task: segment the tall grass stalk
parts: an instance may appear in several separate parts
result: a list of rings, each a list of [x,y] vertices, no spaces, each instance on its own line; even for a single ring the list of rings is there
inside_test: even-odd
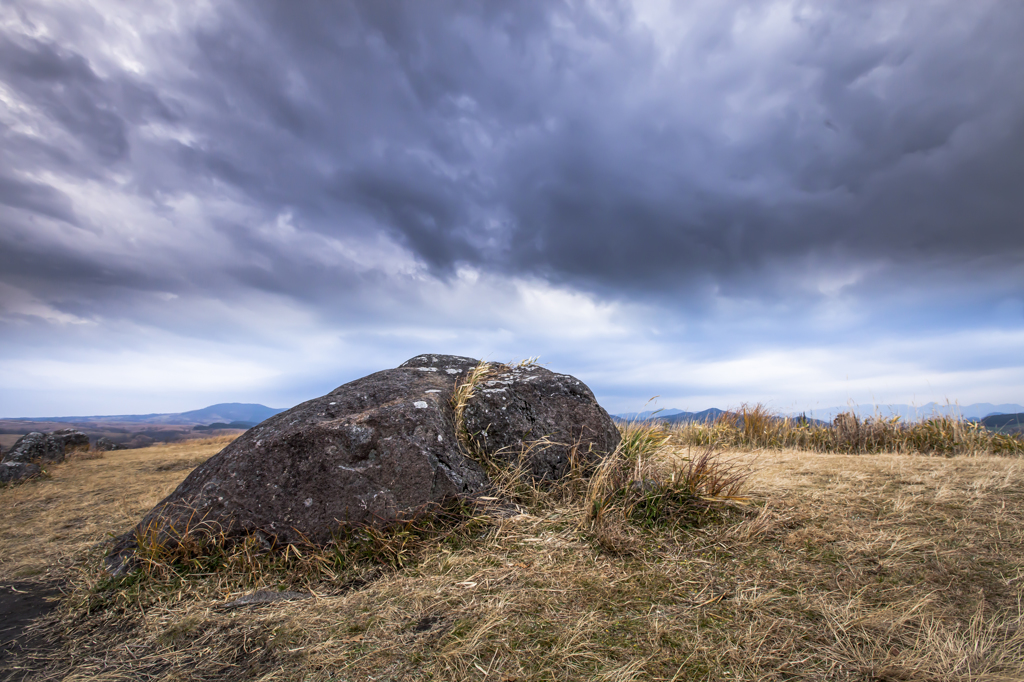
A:
[[[918,421],[904,421],[897,417],[874,417],[862,419],[851,412],[841,413],[829,424],[824,425],[801,419],[775,415],[761,404],[741,406],[737,411],[728,412],[709,422],[683,424],[670,429],[672,440],[682,445],[699,446],[720,445],[734,448],[767,449],[790,448],[832,453],[862,454],[883,452],[933,454],[949,456],[994,454],[999,455],[1024,455],[1024,437],[1020,434],[1009,434],[990,431],[981,424],[953,416],[937,415]]]

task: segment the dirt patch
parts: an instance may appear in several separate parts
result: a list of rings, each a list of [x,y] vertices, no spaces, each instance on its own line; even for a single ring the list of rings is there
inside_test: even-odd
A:
[[[18,581],[0,585],[0,680],[17,680],[29,676],[35,667],[31,664],[36,655],[44,655],[55,650],[54,646],[38,633],[28,629],[33,622],[49,613],[56,605],[56,598],[61,593],[56,584],[41,582]]]

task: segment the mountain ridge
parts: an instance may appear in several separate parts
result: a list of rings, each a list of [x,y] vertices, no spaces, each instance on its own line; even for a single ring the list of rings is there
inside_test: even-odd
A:
[[[779,413],[780,417],[798,418],[802,416],[815,421],[830,422],[840,413],[853,411],[860,418],[879,416],[884,417],[898,416],[905,421],[917,421],[934,416],[958,416],[970,420],[982,420],[988,417],[1011,414],[1024,413],[1024,406],[1013,404],[976,403],[964,406],[953,404],[942,405],[933,401],[919,407],[905,404],[877,405],[852,405],[813,409],[799,412]],[[723,413],[737,410],[726,410],[711,408],[698,412],[688,412],[672,408],[667,410],[617,414],[611,416],[621,421],[642,421],[650,419],[658,419],[672,423],[686,423],[713,420]]]
[[[219,422],[247,422],[258,423],[281,412],[287,408],[271,408],[261,404],[247,403],[219,403],[202,408],[178,413],[156,413],[136,415],[108,415],[22,418],[5,418],[0,421],[22,421],[68,423],[118,422],[125,423],[173,425],[203,425]]]

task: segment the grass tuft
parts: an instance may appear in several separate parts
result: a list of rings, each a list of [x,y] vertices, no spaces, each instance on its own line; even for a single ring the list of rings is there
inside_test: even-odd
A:
[[[466,407],[471,399],[475,395],[476,387],[489,376],[495,372],[495,366],[491,363],[482,361],[472,369],[464,380],[457,383],[451,399],[451,405],[454,415],[455,432],[459,442],[465,452],[472,457],[479,460],[482,456],[482,450],[476,438],[476,434],[470,434],[465,425],[464,415]]]

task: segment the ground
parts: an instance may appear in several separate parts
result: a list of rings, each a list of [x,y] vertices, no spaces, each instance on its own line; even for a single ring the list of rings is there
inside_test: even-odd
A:
[[[1024,460],[1014,457],[933,457],[888,454],[839,455],[790,450],[734,451],[723,454],[749,470],[746,503],[684,528],[639,528],[625,524],[598,532],[587,524],[581,504],[551,496],[524,506],[523,513],[489,521],[471,534],[424,548],[403,567],[360,567],[357,579],[286,582],[277,574],[238,587],[204,576],[136,593],[137,603],[109,598],[98,564],[104,542],[131,527],[196,465],[225,445],[227,438],[107,453],[100,459],[77,459],[50,468],[47,478],[0,490],[0,582],[21,591],[0,593],[4,623],[16,622],[19,608],[39,610],[40,600],[8,600],[3,594],[39,595],[58,586],[66,595],[18,636],[21,644],[1,662],[11,679],[563,680],[1024,680]],[[226,609],[227,602],[256,589],[295,589],[313,595],[308,599]]]

